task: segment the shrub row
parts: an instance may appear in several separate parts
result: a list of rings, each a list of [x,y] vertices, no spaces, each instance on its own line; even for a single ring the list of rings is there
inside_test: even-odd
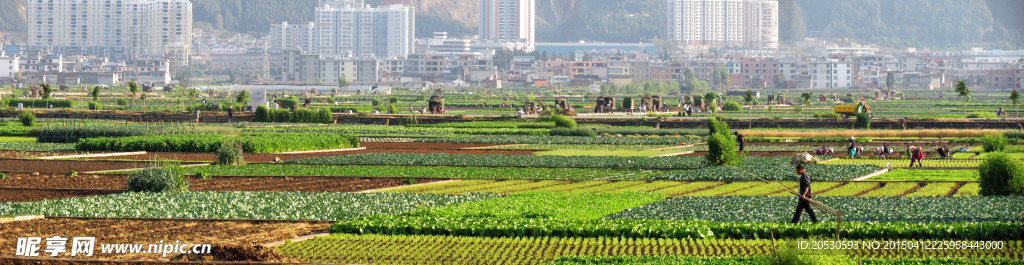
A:
[[[311,110],[313,109],[297,109],[293,112],[286,109],[273,110],[263,106],[258,106],[255,112],[254,118],[256,122],[281,122],[304,123],[322,123],[326,124],[333,123],[334,119],[332,114],[329,110],[325,109]]]
[[[57,100],[27,99],[6,99],[8,107],[17,107],[18,103],[23,103],[24,108],[46,108],[51,105],[55,108],[71,108],[73,104],[71,100]]]
[[[222,145],[224,141],[232,139],[224,136],[208,135],[174,135],[170,136],[138,136],[114,138],[108,137],[80,139],[76,146],[76,150],[83,151],[136,151],[159,152],[216,152]],[[360,146],[357,137],[335,134],[301,134],[279,133],[260,134],[241,136],[237,138],[245,153],[268,153],[315,150],[351,148]]]
[[[59,127],[43,127],[34,132],[37,136],[37,142],[46,143],[76,143],[81,139],[87,138],[110,137],[146,136],[155,134],[151,127],[145,126],[77,126],[75,127],[65,126]]]

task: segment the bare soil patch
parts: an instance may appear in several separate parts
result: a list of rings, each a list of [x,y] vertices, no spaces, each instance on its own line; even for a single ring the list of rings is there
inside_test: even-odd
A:
[[[158,244],[162,239],[165,243],[178,241],[191,244],[214,244],[214,252],[219,249],[221,253],[213,253],[214,257],[231,258],[235,261],[278,261],[273,259],[277,253],[269,253],[263,248],[252,246],[260,244],[293,238],[304,235],[324,232],[329,228],[329,224],[259,222],[167,221],[111,219],[67,219],[59,218],[9,223],[0,228],[0,253],[14,253],[17,238],[37,236],[46,237],[56,236],[67,237],[83,236],[96,237],[97,248],[101,244],[129,243],[134,244]],[[75,259],[106,260],[156,260],[167,261],[176,257],[164,257],[160,254],[136,254],[106,255],[96,252],[93,257],[75,257]],[[71,258],[66,253],[58,258]]]
[[[70,171],[83,172],[113,170],[138,168],[147,166],[147,162],[127,161],[91,161],[69,160],[33,160],[0,158],[0,171],[8,173],[30,173],[37,172],[43,174],[63,174]]]

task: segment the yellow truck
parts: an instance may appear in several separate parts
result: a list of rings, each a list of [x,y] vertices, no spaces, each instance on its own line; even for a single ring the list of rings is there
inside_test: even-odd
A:
[[[870,111],[870,107],[865,103],[861,102],[856,105],[839,105],[834,108],[835,113],[840,114],[843,119],[847,118],[851,116],[855,116],[861,113],[867,113],[869,117],[873,117]]]

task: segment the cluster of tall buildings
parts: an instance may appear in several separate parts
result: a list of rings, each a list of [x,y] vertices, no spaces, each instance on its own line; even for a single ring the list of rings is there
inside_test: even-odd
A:
[[[28,36],[28,46],[53,54],[76,55],[96,55],[113,58],[129,60],[151,58],[169,58],[175,65],[187,65],[192,41],[192,29],[193,25],[192,6],[189,0],[29,0],[27,8]]]
[[[777,0],[668,0],[668,39],[675,42],[679,47],[687,51],[729,48],[768,49],[779,49],[779,19],[778,14],[779,4]]]
[[[382,5],[378,7],[368,7],[360,0],[322,0],[317,8],[314,22],[303,24],[290,24],[286,22],[271,25],[269,47],[275,49],[300,49],[305,52],[319,54],[326,57],[370,57],[385,58],[404,57],[415,51],[415,8],[407,5]]]

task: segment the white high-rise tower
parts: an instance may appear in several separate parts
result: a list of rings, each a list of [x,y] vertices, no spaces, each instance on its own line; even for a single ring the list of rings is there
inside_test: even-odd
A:
[[[482,40],[500,43],[525,43],[530,49],[534,48],[536,21],[535,23],[536,11],[535,0],[480,0],[479,36]]]
[[[669,9],[668,18],[668,38],[684,48],[731,48],[778,49],[778,0],[667,0]]]
[[[189,52],[192,42],[192,5],[189,0],[29,0],[27,9],[29,46],[55,53],[70,55],[95,55],[125,59],[162,58],[173,52],[177,58]]]

